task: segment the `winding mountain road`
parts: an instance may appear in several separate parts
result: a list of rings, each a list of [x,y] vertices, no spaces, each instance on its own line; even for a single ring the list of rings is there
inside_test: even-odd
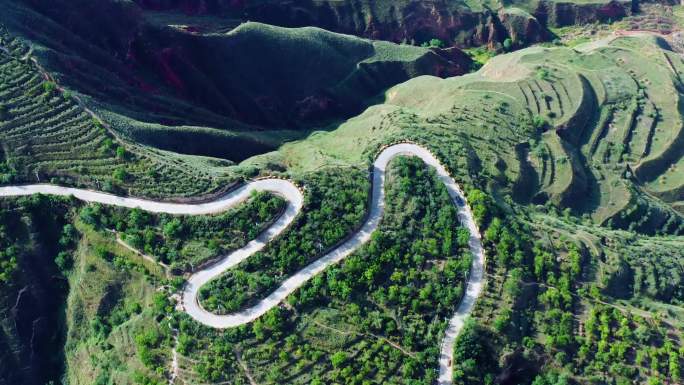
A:
[[[280,179],[265,179],[253,181],[211,202],[194,204],[169,203],[119,196],[88,190],[43,184],[0,187],[0,196],[24,196],[38,193],[74,197],[84,201],[140,209],[152,212],[186,215],[212,214],[224,211],[245,200],[255,191],[267,191],[284,197],[287,203],[284,213],[268,228],[255,239],[213,264],[192,274],[189,278],[182,295],[182,308],[193,318],[199,322],[214,328],[225,328],[238,326],[251,322],[282,302],[286,297],[314,276],[348,256],[370,239],[371,235],[378,227],[384,211],[385,199],[384,189],[386,169],[390,161],[397,156],[416,156],[435,169],[439,178],[444,184],[457,208],[460,221],[470,232],[469,248],[474,256],[465,295],[449,323],[441,346],[439,380],[439,385],[451,385],[453,374],[453,351],[455,340],[482,289],[485,258],[479,231],[470,209],[460,188],[442,165],[428,150],[415,144],[401,143],[384,148],[374,162],[370,210],[364,224],[343,243],[285,280],[280,287],[252,307],[233,314],[223,315],[214,314],[202,308],[198,300],[199,289],[205,284],[260,250],[290,225],[303,206],[303,195],[293,183]]]

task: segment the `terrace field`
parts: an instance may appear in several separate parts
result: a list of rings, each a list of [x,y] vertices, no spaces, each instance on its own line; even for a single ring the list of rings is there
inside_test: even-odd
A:
[[[161,385],[350,384],[435,385],[440,374],[440,352],[449,321],[464,297],[476,253],[462,208],[470,209],[486,255],[483,289],[454,344],[449,384],[610,385],[680,383],[684,374],[684,121],[684,55],[678,6],[627,2],[557,1],[305,1],[295,6],[285,1],[61,1],[54,3],[0,0],[0,187],[38,183],[85,188],[125,196],[202,205],[259,179],[288,179],[304,202],[288,227],[198,289],[197,302],[207,311],[224,315],[242,314],[358,233],[371,215],[375,158],[390,145],[409,141],[430,151],[465,193],[454,199],[433,166],[403,153],[387,165],[382,216],[369,241],[293,290],[256,320],[219,330],[191,316],[182,298],[192,278],[261,236],[288,211],[288,194],[253,193],[226,211],[195,215],[175,215],[38,194],[0,199],[0,385]],[[457,47],[467,47],[477,63]]]
[[[223,188],[235,177],[221,167],[230,164],[217,159],[191,158],[150,148],[121,138],[117,133],[108,129],[109,125],[85,108],[72,93],[59,87],[32,58],[25,45],[8,34],[6,30],[0,30],[0,75],[3,79],[0,94],[0,139],[2,143],[2,183],[49,182],[85,186],[111,192],[119,192],[168,198],[209,194]]]
[[[253,155],[270,151],[286,140],[301,138],[313,126],[325,126],[357,114],[383,89],[418,75],[454,76],[469,71],[470,59],[458,49],[436,49],[374,41],[338,34],[312,27],[289,29],[247,21],[221,32],[179,28],[176,21],[145,12],[131,2],[107,1],[91,6],[76,7],[72,1],[61,7],[7,0],[3,0],[1,20],[12,32],[15,38],[31,45],[32,53],[61,85],[80,96],[85,105],[107,120],[113,130],[134,141],[160,149],[191,155],[209,156],[239,162]]]
[[[680,70],[684,64],[680,56],[664,47],[667,43],[658,37],[613,37],[576,47],[532,48],[493,58],[479,72],[444,80],[432,77],[419,77],[387,90],[384,102],[343,124],[335,131],[314,133],[305,140],[284,145],[278,152],[257,157],[244,163],[241,168],[275,163],[294,172],[310,172],[324,165],[354,165],[364,161],[379,145],[399,139],[409,139],[424,143],[450,162],[453,171],[464,178],[484,173],[520,202],[542,204],[548,201],[570,209],[577,215],[589,214],[598,223],[626,227],[649,233],[678,233],[682,231],[681,215],[672,207],[681,199],[682,128],[679,103]],[[641,218],[638,223],[630,222],[629,216]]]

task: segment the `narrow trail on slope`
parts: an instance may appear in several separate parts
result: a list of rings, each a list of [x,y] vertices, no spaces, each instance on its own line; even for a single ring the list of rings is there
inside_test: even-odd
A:
[[[398,156],[417,156],[434,169],[457,207],[460,222],[470,233],[469,246],[473,259],[465,294],[449,323],[442,342],[439,363],[439,385],[449,385],[453,384],[453,352],[455,341],[482,290],[485,258],[479,230],[462,191],[441,163],[425,148],[411,143],[401,143],[384,148],[373,163],[372,176],[372,193],[369,212],[363,225],[343,243],[285,280],[276,290],[253,306],[233,314],[221,315],[212,313],[204,309],[198,301],[198,294],[201,287],[263,248],[290,225],[303,206],[303,194],[293,183],[280,179],[263,179],[250,182],[211,202],[192,204],[171,203],[117,196],[101,192],[43,184],[0,187],[0,196],[25,196],[39,193],[74,197],[84,201],[140,209],[151,212],[187,215],[213,214],[226,210],[245,200],[255,191],[266,191],[282,196],[288,202],[285,211],[272,225],[245,246],[232,252],[215,263],[192,274],[189,278],[182,294],[181,308],[201,324],[216,328],[226,328],[239,326],[251,322],[282,302],[286,297],[328,267],[339,262],[370,240],[371,235],[378,227],[384,211],[385,201],[384,189],[386,169],[391,160]]]

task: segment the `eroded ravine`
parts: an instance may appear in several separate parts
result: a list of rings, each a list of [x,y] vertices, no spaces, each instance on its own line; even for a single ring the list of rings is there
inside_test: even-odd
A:
[[[39,193],[73,197],[85,201],[131,208],[139,208],[146,211],[182,215],[198,215],[222,212],[244,201],[255,191],[266,191],[280,195],[288,202],[283,214],[269,227],[256,238],[243,247],[222,258],[218,262],[196,272],[190,276],[182,294],[182,309],[200,323],[216,328],[227,328],[242,325],[251,322],[282,302],[286,297],[313,277],[348,256],[368,241],[378,227],[384,211],[385,200],[384,185],[387,166],[397,156],[417,156],[434,169],[457,207],[460,223],[470,231],[469,248],[473,255],[473,261],[466,288],[466,293],[449,323],[441,346],[439,384],[448,385],[452,383],[453,371],[453,351],[455,340],[482,289],[485,258],[478,227],[459,187],[439,161],[426,149],[415,144],[403,143],[390,146],[381,151],[373,165],[372,193],[369,212],[363,225],[343,243],[285,280],[275,291],[252,307],[232,314],[222,315],[212,313],[201,307],[197,296],[201,287],[263,248],[274,238],[286,229],[301,210],[303,203],[303,195],[293,183],[280,179],[264,179],[250,182],[218,199],[210,202],[194,204],[167,203],[128,197],[121,197],[101,192],[43,184],[0,187],[0,196],[21,196]]]

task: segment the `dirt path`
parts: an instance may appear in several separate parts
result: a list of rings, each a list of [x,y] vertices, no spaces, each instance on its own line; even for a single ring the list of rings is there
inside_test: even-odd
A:
[[[258,384],[253,377],[251,373],[251,372],[246,364],[242,359],[242,354],[241,350],[236,348],[234,351],[237,360],[239,364],[243,370],[250,383],[250,385],[258,385]]]
[[[178,343],[178,331],[174,329],[173,330],[174,346],[172,350],[172,357],[169,384],[172,385],[175,383],[176,378],[178,378],[179,370],[179,362],[177,349]]]
[[[123,240],[119,232],[114,230],[110,230],[115,236],[116,242],[123,247],[151,263],[158,265],[163,268],[164,271],[167,276],[169,275],[170,266],[156,259],[152,256],[146,254],[130,245]]]
[[[335,328],[324,324],[317,321],[313,321],[313,323],[320,327],[333,331],[342,335],[349,335],[351,334],[361,336],[369,336],[383,341],[396,349],[400,351],[405,355],[414,358],[416,357],[416,353],[410,351],[406,349],[400,345],[394,342],[383,336],[377,335],[373,333],[364,333],[353,331],[346,331]]]

